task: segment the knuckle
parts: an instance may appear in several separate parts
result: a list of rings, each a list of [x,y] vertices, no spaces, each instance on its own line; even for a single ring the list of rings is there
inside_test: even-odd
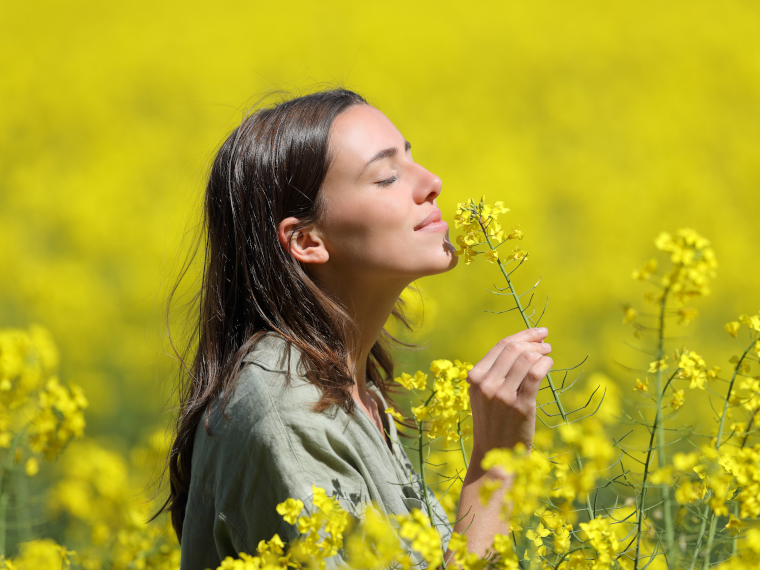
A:
[[[531,369],[528,374],[528,378],[533,381],[539,381],[543,379],[545,375],[541,370],[539,370]]]
[[[475,365],[468,373],[467,380],[471,384],[479,384],[482,380],[483,377],[482,368],[479,368],[479,365]]]
[[[542,356],[534,351],[527,350],[520,353],[520,358],[529,363],[534,363]]]
[[[510,393],[508,394],[504,394],[499,396],[499,402],[506,407],[515,409],[517,407],[518,401],[515,393]]]
[[[480,387],[480,393],[483,399],[489,402],[493,400],[497,392],[495,388],[490,384],[486,384],[481,386]]]
[[[536,411],[536,405],[535,400],[531,400],[521,403],[519,408],[519,412],[524,418],[528,418],[534,415]]]

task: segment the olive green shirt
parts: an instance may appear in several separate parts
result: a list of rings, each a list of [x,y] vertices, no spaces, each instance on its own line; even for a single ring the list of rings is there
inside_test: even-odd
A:
[[[285,542],[298,537],[297,528],[283,521],[275,506],[291,497],[303,501],[310,510],[313,485],[324,488],[329,495],[336,497],[346,511],[360,517],[363,506],[372,501],[387,515],[403,515],[415,508],[425,511],[421,484],[403,447],[398,444],[398,435],[393,421],[386,422],[390,445],[366,413],[358,405],[352,417],[336,405],[318,413],[310,409],[320,396],[319,390],[304,379],[297,349],[292,346],[288,363],[285,339],[268,333],[248,357],[222,416],[220,396],[212,403],[209,424],[212,436],[207,434],[203,420],[197,428],[193,450],[190,488],[182,534],[181,570],[200,570],[217,567],[226,556],[238,557],[240,552],[254,553],[260,540],[269,540],[276,532]],[[437,527],[445,547],[450,537],[451,527],[443,510],[430,491]],[[327,560],[327,568],[336,568],[345,562],[339,554]],[[368,385],[384,407],[386,403],[375,386]]]

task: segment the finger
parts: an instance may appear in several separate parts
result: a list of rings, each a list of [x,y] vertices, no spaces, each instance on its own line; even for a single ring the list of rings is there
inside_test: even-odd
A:
[[[544,327],[536,328],[526,329],[502,339],[477,363],[476,368],[480,369],[484,373],[492,368],[493,364],[507,345],[511,342],[540,342],[548,336],[548,329]]]
[[[530,350],[520,352],[512,366],[502,378],[498,387],[493,387],[494,391],[502,397],[507,398],[516,396],[520,388],[521,384],[535,364],[544,357],[538,351]]]
[[[542,381],[547,376],[553,365],[553,359],[544,356],[539,359],[530,369],[528,373],[520,385],[518,392],[518,397],[530,401],[535,400]]]
[[[486,378],[491,378],[501,383],[508,374],[523,353],[537,353],[540,355],[545,355],[551,353],[551,345],[547,343],[531,342],[508,342],[501,353],[497,358],[490,369],[486,374]]]

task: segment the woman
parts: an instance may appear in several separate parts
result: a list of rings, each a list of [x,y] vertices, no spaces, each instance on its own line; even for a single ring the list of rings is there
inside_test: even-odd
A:
[[[207,187],[205,211],[208,234],[194,358],[181,386],[181,408],[169,465],[172,492],[166,505],[182,545],[182,569],[213,568],[226,556],[255,551],[258,542],[277,533],[287,541],[298,535],[277,513],[274,506],[291,496],[309,505],[313,483],[337,497],[346,509],[360,515],[362,506],[372,500],[389,514],[403,514],[421,505],[422,490],[403,449],[396,444],[396,428],[385,413],[393,367],[383,326],[392,313],[400,318],[399,295],[415,279],[451,270],[457,261],[436,201],[442,187],[440,179],[413,161],[409,143],[385,116],[352,91],[337,89],[294,99],[252,114],[224,142],[213,164]],[[483,507],[477,493],[484,481],[504,474],[483,471],[479,463],[488,449],[524,443],[530,448],[535,426],[535,398],[540,382],[552,365],[546,329],[531,329],[504,338],[469,372],[473,425],[473,452],[462,490],[459,521],[453,529],[467,534],[471,551],[483,555],[496,534],[508,531],[499,516],[500,494]],[[451,530],[439,505],[433,505],[444,545]]]

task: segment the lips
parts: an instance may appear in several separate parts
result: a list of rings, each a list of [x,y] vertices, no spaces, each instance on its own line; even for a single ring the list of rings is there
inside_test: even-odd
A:
[[[442,218],[442,214],[440,210],[436,209],[429,214],[423,221],[414,228],[414,232],[430,224],[440,221]]]

